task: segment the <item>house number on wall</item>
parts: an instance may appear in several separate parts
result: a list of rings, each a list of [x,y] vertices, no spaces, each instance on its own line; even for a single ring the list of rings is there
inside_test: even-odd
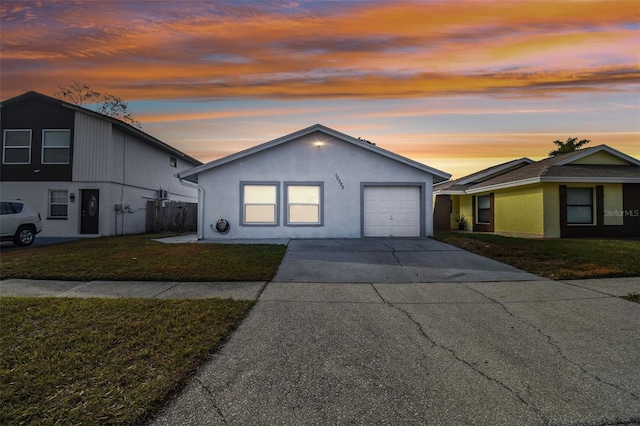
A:
[[[335,177],[342,191],[343,189],[344,191],[344,186],[341,180],[340,179],[338,174],[336,172]]]

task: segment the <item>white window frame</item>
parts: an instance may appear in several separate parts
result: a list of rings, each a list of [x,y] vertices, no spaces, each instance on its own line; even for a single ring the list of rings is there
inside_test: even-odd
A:
[[[5,129],[3,136],[3,164],[31,164],[32,137],[32,129]],[[7,132],[29,132],[29,144],[27,148],[27,146],[15,147],[6,147]],[[6,152],[8,148],[9,150],[16,149],[28,149],[28,153],[29,161],[25,162],[6,162]]]
[[[71,129],[43,129],[42,132],[42,164],[70,164],[71,160]],[[45,134],[48,132],[59,132],[57,133],[63,132],[68,133],[69,137],[69,143],[67,147],[59,147],[55,146],[51,147],[45,147]],[[45,161],[45,150],[54,150],[56,149],[67,149],[69,153],[67,162],[49,162]]]
[[[314,226],[318,227],[324,225],[324,182],[312,182],[284,182],[285,212],[285,226]],[[289,199],[289,188],[296,186],[309,187],[318,187],[318,204],[300,203],[291,203]],[[291,206],[317,206],[318,210],[318,222],[295,222],[291,220]]]
[[[69,189],[50,189],[48,192],[48,204],[47,219],[67,219],[69,212]],[[62,205],[66,206],[66,215],[54,215],[52,212],[52,207],[55,206],[62,206]],[[61,202],[56,200],[55,204],[52,199],[55,192],[65,192],[65,202]]]
[[[274,181],[240,181],[240,226],[254,226],[263,227],[268,226],[275,227],[280,225],[279,217],[280,219],[280,182]],[[262,186],[275,188],[275,204],[267,203],[269,204],[261,203],[245,203],[245,186]],[[255,222],[246,220],[246,210],[247,206],[253,206],[261,205],[266,206],[273,206],[274,210],[274,220],[271,222]]]
[[[595,201],[594,188],[590,187],[566,187],[566,212],[567,216],[566,220],[568,225],[573,226],[595,225],[595,211],[594,213]],[[572,207],[590,207],[591,222],[569,222],[569,209]],[[569,192],[573,190],[590,190],[591,197],[590,204],[569,204]]]

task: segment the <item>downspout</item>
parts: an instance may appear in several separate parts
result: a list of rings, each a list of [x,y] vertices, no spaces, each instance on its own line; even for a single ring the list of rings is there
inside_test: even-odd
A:
[[[198,210],[197,233],[197,239],[200,240],[204,239],[204,206],[205,192],[204,188],[198,184],[188,181],[186,181],[177,174],[174,176],[178,177],[180,183],[185,186],[197,189],[198,191]]]

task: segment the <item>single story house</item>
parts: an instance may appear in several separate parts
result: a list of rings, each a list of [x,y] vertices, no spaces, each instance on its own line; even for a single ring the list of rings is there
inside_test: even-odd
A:
[[[147,200],[167,200],[197,203],[197,190],[181,185],[176,175],[180,171],[192,168],[202,163],[165,143],[120,120],[35,92],[28,92],[0,103],[0,133],[2,137],[2,161],[0,165],[0,191],[5,198],[20,198],[43,217],[43,230],[40,236],[59,237],[119,235],[145,232]]]
[[[433,235],[432,211],[432,184],[450,179],[449,174],[383,149],[370,142],[349,136],[319,124],[312,126],[243,151],[179,173],[179,177],[183,183],[197,187],[199,191],[199,214],[198,239],[326,238],[395,237],[421,237]]]
[[[516,236],[541,238],[578,237],[617,237],[640,236],[640,160],[605,145],[599,145],[535,162],[527,158],[510,161],[455,180],[438,184],[434,188],[434,220],[436,229],[458,229],[457,219],[463,216],[467,219],[466,230]]]

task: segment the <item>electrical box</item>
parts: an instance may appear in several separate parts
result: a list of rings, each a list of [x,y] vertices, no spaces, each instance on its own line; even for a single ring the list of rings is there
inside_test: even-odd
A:
[[[161,189],[159,190],[158,191],[158,199],[165,200],[163,199],[168,199],[168,191],[166,190]]]

